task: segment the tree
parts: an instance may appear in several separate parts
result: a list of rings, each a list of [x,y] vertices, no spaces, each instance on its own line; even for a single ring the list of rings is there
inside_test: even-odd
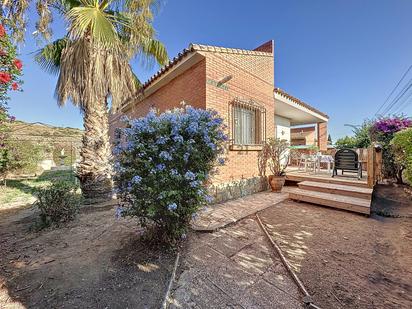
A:
[[[366,148],[370,146],[371,145],[370,130],[372,125],[372,121],[370,120],[366,120],[361,124],[363,125],[358,126],[353,130],[355,137],[356,143],[356,147],[359,148]]]
[[[330,134],[328,134],[328,144],[331,145],[332,143],[332,139]]]
[[[372,121],[367,119],[360,125],[346,125],[352,127],[352,131],[354,136],[346,136],[337,140],[336,143],[337,148],[365,148],[369,147],[371,143],[370,134],[370,129],[373,123]]]
[[[153,0],[107,1],[89,0],[62,0],[52,2],[53,7],[68,20],[68,32],[66,36],[47,45],[37,53],[36,59],[43,69],[51,73],[58,74],[58,79],[56,87],[56,96],[59,106],[63,105],[68,101],[79,107],[83,114],[85,131],[81,153],[81,160],[77,172],[81,184],[82,194],[88,201],[108,198],[111,194],[110,163],[109,165],[110,149],[108,131],[108,104],[115,110],[126,100],[133,96],[139,87],[139,83],[131,68],[129,63],[133,57],[139,56],[148,61],[154,60],[161,64],[165,64],[168,59],[166,50],[162,43],[155,39],[155,32],[152,26],[153,16],[157,3]],[[48,28],[45,23],[41,29]]]
[[[345,137],[337,139],[335,144],[337,148],[357,148],[356,143],[356,141],[354,137],[346,136]]]

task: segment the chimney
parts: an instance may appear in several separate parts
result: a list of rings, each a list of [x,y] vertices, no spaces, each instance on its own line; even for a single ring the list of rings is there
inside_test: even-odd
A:
[[[259,51],[263,52],[272,53],[273,55],[274,49],[274,40],[271,40],[266,42],[254,49],[254,51]]]

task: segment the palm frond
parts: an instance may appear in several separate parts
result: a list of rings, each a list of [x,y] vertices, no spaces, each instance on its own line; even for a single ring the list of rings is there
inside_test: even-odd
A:
[[[52,30],[50,26],[53,20],[52,12],[51,12],[50,8],[51,4],[55,1],[45,0],[37,0],[36,3],[36,10],[39,17],[36,23],[36,30],[35,35],[39,36],[39,35],[47,41],[51,40],[52,34]]]
[[[150,62],[150,58],[155,59],[158,64],[163,65],[167,64],[169,60],[168,54],[166,48],[163,43],[158,40],[151,38],[145,38],[141,40],[141,46],[140,44],[141,51],[140,55],[143,60],[145,61],[149,60]]]
[[[35,58],[42,68],[49,72],[59,74],[55,94],[59,105],[63,105],[69,101],[78,106],[84,112],[89,112],[95,108],[97,104],[107,104],[109,99],[112,107],[115,111],[124,101],[132,97],[142,84],[132,70],[129,61],[136,55],[145,62],[156,62],[162,65],[167,63],[168,57],[165,46],[156,38],[156,34],[152,25],[153,11],[159,1],[155,0],[51,0],[67,18],[69,25],[69,31],[66,39],[59,40],[47,45],[36,54]]]
[[[94,39],[103,44],[109,46],[116,46],[118,43],[118,36],[114,24],[115,21],[112,15],[103,11],[97,6],[88,5],[90,6],[73,7],[67,14],[68,19],[70,23],[70,27],[69,34],[72,39],[77,39],[84,38],[88,35],[90,39]],[[87,2],[83,0],[82,2]]]
[[[81,5],[81,2],[77,0],[55,0],[50,6],[57,10],[57,12],[63,15],[67,13],[69,10],[73,8]]]
[[[60,69],[62,52],[66,48],[70,41],[66,38],[62,38],[64,39],[59,39],[45,46],[41,49],[36,52],[34,59],[40,66],[44,70],[52,74],[57,74]]]
[[[67,46],[63,51],[61,59],[60,72],[56,88],[56,97],[59,105],[64,105],[68,100],[80,107],[83,111],[88,110],[92,110],[95,104],[105,104],[107,97],[111,97],[112,107],[116,110],[118,106],[133,95],[136,91],[136,81],[128,61],[128,57],[122,51],[110,48],[84,38],[75,41]]]

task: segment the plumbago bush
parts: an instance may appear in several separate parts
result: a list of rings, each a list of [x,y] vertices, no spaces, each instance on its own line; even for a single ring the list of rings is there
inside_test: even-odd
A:
[[[9,98],[8,94],[10,90],[18,91],[22,82],[19,78],[21,76],[22,62],[16,58],[16,49],[10,40],[3,25],[0,22],[0,179],[4,177],[7,170],[8,162],[8,156],[7,139],[9,132],[9,123],[15,120],[14,118],[8,114],[7,102]]]
[[[174,243],[185,235],[189,222],[200,206],[210,202],[205,185],[209,177],[218,164],[224,164],[224,160],[221,156],[224,150],[223,145],[227,138],[224,132],[223,120],[213,111],[187,107],[157,115],[152,111],[146,117],[132,120],[126,120],[126,128],[121,129],[117,145],[114,149],[115,161],[114,166],[115,174],[114,178],[118,197],[122,202],[117,211],[117,216],[133,216],[138,218],[143,227],[154,227],[156,239],[161,242]]]
[[[402,174],[404,166],[395,160],[395,155],[393,147],[391,146],[391,142],[396,132],[412,127],[412,120],[404,116],[394,116],[392,117],[382,118],[375,121],[372,125],[370,131],[371,140],[378,143],[382,146],[382,150],[383,168],[384,176],[388,178],[396,178],[398,183],[402,183]]]

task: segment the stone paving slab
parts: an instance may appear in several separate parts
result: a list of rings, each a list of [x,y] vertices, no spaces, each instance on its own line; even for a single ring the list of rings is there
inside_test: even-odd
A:
[[[246,218],[230,226],[213,233],[194,233],[190,234],[179,268],[180,272],[176,278],[171,295],[171,302],[168,308],[289,308],[303,308],[302,296],[298,288],[288,274],[280,259],[272,249],[271,246],[254,218]],[[267,199],[267,194],[259,195],[262,199]]]
[[[283,201],[288,199],[288,193],[276,193],[265,191],[234,200],[214,205],[200,212],[198,218],[192,222],[192,228],[197,231],[212,232],[220,229],[258,212]]]

